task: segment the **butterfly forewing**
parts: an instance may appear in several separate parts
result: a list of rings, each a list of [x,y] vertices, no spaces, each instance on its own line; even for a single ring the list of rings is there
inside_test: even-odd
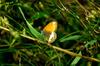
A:
[[[44,27],[43,31],[48,33],[55,32],[57,28],[57,22],[55,21],[53,21],[51,22]]]

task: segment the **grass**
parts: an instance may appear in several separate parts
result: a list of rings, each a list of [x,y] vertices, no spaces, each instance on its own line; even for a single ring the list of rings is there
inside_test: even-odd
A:
[[[79,0],[75,0],[71,1],[67,0],[39,0],[41,1],[35,0],[28,0],[30,1],[22,0],[0,0],[0,65],[3,66],[77,66],[77,65],[81,66],[85,65],[90,66],[95,65],[99,66],[100,64],[100,50],[99,52],[100,46],[100,40],[99,36],[100,32],[99,21],[100,23],[100,16],[99,18],[100,13],[99,2],[92,0],[87,1]],[[47,35],[43,34],[42,31],[45,26],[46,25],[54,20],[56,20],[58,23],[58,27],[56,32],[57,36],[56,40],[52,43],[48,43],[47,40]]]

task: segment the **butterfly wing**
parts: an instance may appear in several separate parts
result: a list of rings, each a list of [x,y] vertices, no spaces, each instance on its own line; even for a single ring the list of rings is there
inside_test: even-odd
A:
[[[56,40],[57,36],[58,35],[54,32],[53,31],[50,35],[49,40],[48,38],[48,43],[52,43]]]
[[[57,29],[57,21],[53,21],[51,22],[44,27],[43,32],[46,37],[46,40],[49,42],[47,43],[52,43],[56,40],[57,36],[55,32]]]
[[[43,32],[49,33],[54,32],[56,31],[57,27],[57,22],[55,21],[53,21],[51,22],[44,27]]]

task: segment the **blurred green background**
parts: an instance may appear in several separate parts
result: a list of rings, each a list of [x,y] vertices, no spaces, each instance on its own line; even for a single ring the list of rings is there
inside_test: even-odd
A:
[[[95,66],[100,66],[100,41],[100,1],[98,0],[0,0],[0,66],[92,66],[97,65]],[[58,50],[55,48],[49,47],[45,37],[42,33],[43,28],[49,23],[53,21],[54,20],[56,20],[58,24],[57,31],[56,30],[57,38],[51,45],[60,48],[70,51],[74,53],[82,55],[87,57],[96,59],[95,61],[87,59],[82,58],[77,56],[77,55],[74,57],[62,51]]]

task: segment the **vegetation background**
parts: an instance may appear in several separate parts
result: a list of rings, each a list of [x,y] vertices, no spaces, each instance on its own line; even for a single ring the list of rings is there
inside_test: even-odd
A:
[[[100,20],[100,1],[98,0],[0,0],[0,66],[95,66],[100,66]],[[57,38],[52,44],[48,44],[43,35],[41,32],[45,26],[46,25],[50,22],[54,21],[52,20],[56,20],[58,23],[58,27],[56,33],[57,34]]]

